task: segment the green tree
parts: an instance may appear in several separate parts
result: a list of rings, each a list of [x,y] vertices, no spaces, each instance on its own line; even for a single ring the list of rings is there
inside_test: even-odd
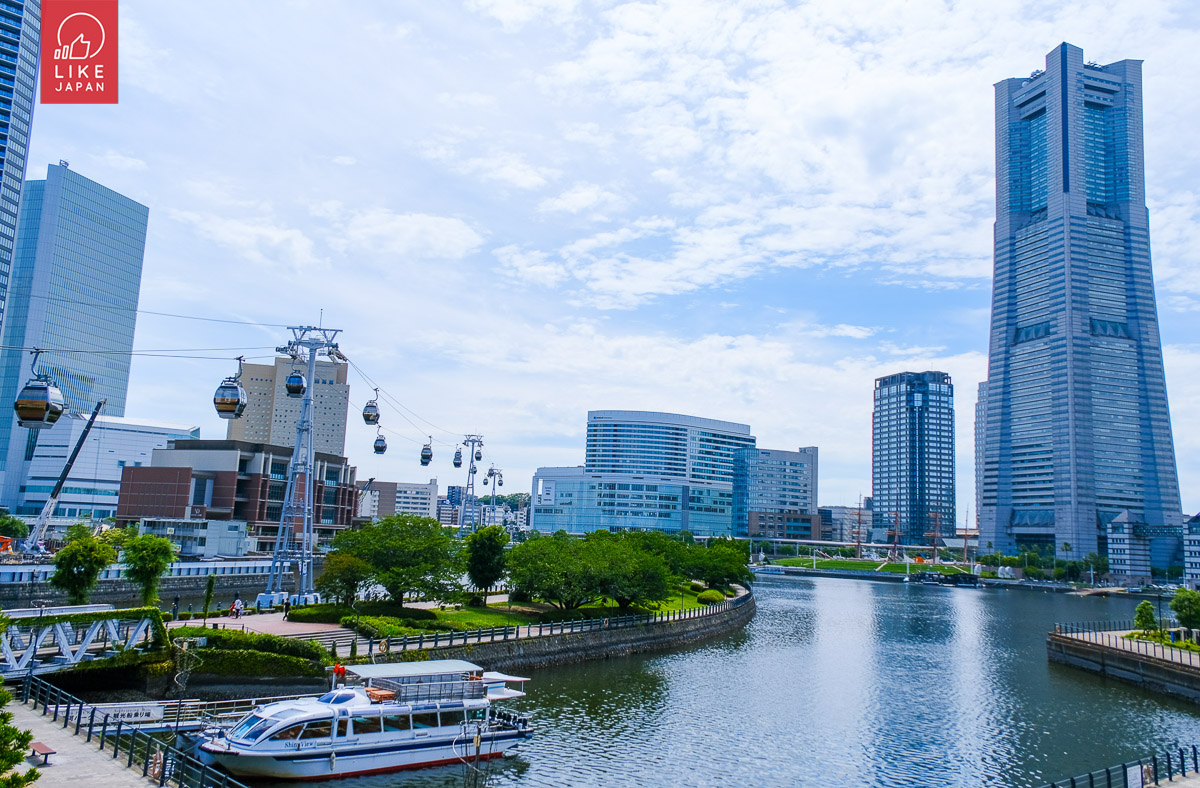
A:
[[[597,593],[612,600],[623,610],[635,605],[663,601],[672,595],[672,575],[662,556],[638,549],[637,540],[626,534],[613,535],[605,531],[597,531],[587,536],[582,547],[582,558],[593,570]]]
[[[1190,629],[1200,628],[1200,592],[1181,588],[1176,591],[1170,603],[1170,608],[1175,614],[1180,625]]]
[[[694,545],[689,552],[690,563],[688,569],[688,576],[692,579],[701,580],[711,587],[724,586],[733,583],[749,583],[754,578],[748,567],[749,557],[749,545],[745,542],[722,538],[708,540],[707,546]]]
[[[465,540],[466,572],[473,586],[483,592],[485,602],[489,590],[501,580],[506,570],[506,555],[505,548],[509,541],[509,536],[505,529],[497,525],[492,525],[469,534]]]
[[[1137,607],[1135,611],[1134,628],[1147,632],[1158,630],[1158,625],[1153,604],[1148,600],[1143,600]]]
[[[70,604],[85,604],[91,592],[97,583],[100,572],[117,560],[117,553],[113,548],[92,536],[90,532],[73,539],[54,556],[55,571],[50,580],[50,584],[66,593]]]
[[[436,519],[408,514],[398,514],[365,526],[358,530],[341,532],[332,543],[336,551],[356,556],[371,565],[376,581],[386,589],[395,601],[402,605],[407,596],[413,595],[436,600],[446,599],[461,590],[459,582],[461,563],[458,547]]]
[[[1083,560],[1084,569],[1091,568],[1096,575],[1103,575],[1108,573],[1109,569],[1109,563],[1107,557],[1098,554],[1093,552],[1086,555]]]
[[[0,516],[0,536],[8,537],[20,540],[28,536],[29,532],[29,527],[24,521],[7,513],[5,513]]]
[[[203,599],[203,621],[206,623],[213,600],[215,591],[216,578],[216,574],[210,574],[207,579]]]
[[[130,541],[136,536],[137,532],[136,528],[120,527],[122,528],[110,527],[101,531],[97,537],[102,541],[111,546],[119,552],[123,550]]]
[[[358,556],[340,552],[334,552],[327,555],[323,572],[315,583],[316,589],[324,595],[347,605],[353,602],[364,585],[371,580],[373,572],[371,565]]]
[[[41,776],[37,768],[30,768],[24,771],[11,771],[25,760],[33,737],[30,731],[20,729],[12,724],[14,714],[4,710],[0,715],[0,776],[0,788],[21,788],[34,782]],[[0,688],[0,709],[12,701],[11,694]]]
[[[125,576],[141,587],[141,601],[145,607],[159,602],[158,591],[162,577],[177,558],[177,553],[173,543],[168,539],[150,534],[145,534],[126,539],[124,544],[123,561],[126,567]],[[128,537],[128,529],[110,529],[101,535],[116,531],[126,532]]]
[[[598,597],[596,567],[585,560],[583,542],[561,531],[549,537],[532,538],[514,548],[508,557],[509,578],[513,589],[533,597],[539,597],[564,610],[576,609]]]

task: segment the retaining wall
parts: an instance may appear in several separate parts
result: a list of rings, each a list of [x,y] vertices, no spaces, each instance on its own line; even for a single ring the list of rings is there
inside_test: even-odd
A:
[[[720,612],[695,618],[634,626],[465,645],[424,650],[429,659],[463,659],[480,665],[489,670],[508,672],[532,671],[555,666],[677,648],[697,643],[741,629],[754,617],[756,610],[754,598],[751,594],[745,603]],[[400,654],[392,651],[386,659],[377,657],[376,662],[400,661]]]
[[[1149,656],[1057,634],[1051,632],[1047,638],[1047,655],[1050,660],[1142,686],[1147,689],[1186,698],[1200,703],[1200,668],[1169,662]]]
[[[36,607],[38,602],[44,601],[49,605],[62,605],[67,603],[66,594],[47,583],[23,582],[0,584],[0,608],[10,609],[15,608]],[[266,586],[265,575],[225,575],[218,578],[213,606],[226,608],[236,593],[240,593],[243,599],[252,601]],[[108,603],[120,607],[140,604],[140,586],[124,580],[100,580],[89,596],[89,603]],[[158,592],[164,608],[168,610],[175,595],[182,597],[185,611],[187,602],[202,598],[207,580],[207,576],[163,577]],[[285,578],[285,587],[291,587],[290,572]]]

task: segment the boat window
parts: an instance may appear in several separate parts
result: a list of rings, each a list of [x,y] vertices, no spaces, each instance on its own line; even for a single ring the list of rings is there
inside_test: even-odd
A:
[[[441,710],[441,726],[456,725],[460,725],[463,721],[463,710]]]
[[[283,740],[291,740],[299,738],[303,724],[299,724],[288,727],[270,737],[270,741]]]
[[[317,721],[309,722],[303,731],[300,737],[302,739],[323,738],[327,738],[331,736],[332,725],[331,721],[326,720],[324,721]]]
[[[338,704],[345,703],[353,699],[356,695],[352,692],[342,691],[330,691],[318,698],[318,702],[330,704]]]
[[[230,738],[244,738],[248,731],[255,726],[264,721],[263,717],[251,714],[236,725],[230,733]]]
[[[396,714],[383,717],[383,724],[385,729],[389,731],[402,731],[409,730],[411,726],[411,720],[409,714]]]
[[[477,708],[475,709],[468,709],[466,713],[468,720],[481,720],[486,719],[487,713],[487,708]]]
[[[414,729],[437,727],[437,712],[431,712],[429,713],[414,713],[412,717]]]
[[[355,735],[378,733],[382,731],[380,717],[374,714],[373,716],[357,716],[353,718]]]
[[[348,734],[348,720],[344,718],[337,721],[337,737],[346,737]]]

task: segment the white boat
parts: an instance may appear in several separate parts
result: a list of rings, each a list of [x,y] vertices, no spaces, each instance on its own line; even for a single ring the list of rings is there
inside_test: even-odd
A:
[[[505,685],[529,679],[484,671],[478,666],[458,659],[421,662],[345,666],[346,681],[322,696],[275,702],[258,707],[225,730],[206,730],[199,748],[201,760],[219,765],[236,776],[307,780],[375,774],[428,766],[467,762],[503,756],[534,734],[528,718],[491,708],[492,701],[525,696],[523,691]]]

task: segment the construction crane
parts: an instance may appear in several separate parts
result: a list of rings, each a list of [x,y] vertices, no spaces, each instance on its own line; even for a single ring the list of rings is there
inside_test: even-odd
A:
[[[38,544],[43,539],[49,520],[57,506],[58,501],[65,483],[74,464],[102,408],[106,403],[106,399],[101,399],[96,405],[64,467],[47,501],[43,507],[28,536],[21,545],[21,551],[25,553],[33,553],[38,551]]]

